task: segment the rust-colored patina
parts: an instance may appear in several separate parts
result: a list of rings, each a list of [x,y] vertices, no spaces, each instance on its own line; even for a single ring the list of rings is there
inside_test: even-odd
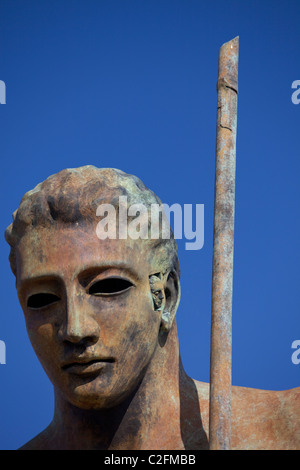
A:
[[[30,449],[180,449],[208,448],[208,441],[202,425],[196,385],[185,373],[180,361],[175,315],[180,297],[179,268],[176,244],[173,236],[169,239],[118,239],[99,239],[97,235],[97,208],[102,204],[110,204],[119,212],[120,197],[127,197],[128,207],[142,203],[150,212],[151,204],[162,203],[138,178],[114,169],[101,169],[88,166],[77,169],[68,169],[50,177],[24,196],[14,216],[14,223],[7,229],[6,237],[11,246],[10,259],[30,341],[43,367],[54,386],[55,396],[55,411],[53,420],[48,428],[23,448]]]
[[[233,270],[234,232],[235,190],[236,146],[238,76],[239,37],[222,45],[219,54],[219,68],[217,88],[218,92],[217,133],[216,160],[214,230],[213,265],[212,296],[211,351],[210,384],[210,422],[209,441],[211,450],[230,450],[231,430],[231,362],[232,340],[232,292]]]
[[[96,215],[97,205],[109,203],[118,209],[118,197],[127,195],[129,205],[139,202],[149,207],[160,200],[137,178],[114,169],[101,169],[88,166],[80,168],[64,170],[52,176],[25,195],[14,215],[13,224],[6,230],[6,238],[11,247],[10,262],[13,271],[30,341],[54,388],[55,406],[53,420],[46,429],[23,446],[23,450],[102,450],[198,450],[208,449],[209,385],[194,380],[185,373],[180,357],[175,314],[180,300],[179,266],[175,239],[99,239],[96,230],[99,219]],[[300,389],[281,392],[272,392],[233,387],[232,396],[232,449],[300,449],[299,413],[300,407]]]

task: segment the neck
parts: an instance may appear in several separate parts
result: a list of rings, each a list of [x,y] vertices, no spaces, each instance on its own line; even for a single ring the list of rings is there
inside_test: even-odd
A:
[[[140,384],[124,402],[114,408],[102,410],[85,410],[77,408],[68,402],[56,391],[55,396],[55,409],[54,418],[51,427],[52,444],[55,448],[70,449],[107,449],[114,450],[165,449],[186,449],[186,435],[190,439],[201,427],[201,419],[196,422],[192,417],[199,408],[198,399],[193,381],[186,376],[181,363],[178,344],[176,324],[175,323],[164,344],[158,344],[152,359]]]

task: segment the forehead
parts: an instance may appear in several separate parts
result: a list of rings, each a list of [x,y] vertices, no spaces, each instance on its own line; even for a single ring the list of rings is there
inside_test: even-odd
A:
[[[46,228],[31,229],[20,241],[16,250],[17,272],[17,286],[27,279],[48,276],[66,277],[74,280],[81,272],[93,268],[113,268],[117,270],[127,271],[137,278],[151,275],[151,251],[148,244],[143,240],[133,240],[129,238],[125,240],[98,239],[95,229],[89,225],[84,227],[63,225]]]

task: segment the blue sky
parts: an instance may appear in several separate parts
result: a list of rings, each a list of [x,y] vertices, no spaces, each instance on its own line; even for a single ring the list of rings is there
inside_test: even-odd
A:
[[[233,384],[264,389],[286,389],[300,386],[300,367],[291,362],[292,342],[300,338],[299,249],[300,156],[299,132],[300,106],[292,103],[292,82],[300,79],[300,2],[290,0],[230,1],[140,0],[112,1],[56,0],[0,0],[0,79],[7,84],[7,104],[0,107],[2,233],[8,224],[24,193],[51,174],[65,168],[91,164],[101,167],[115,167],[138,176],[167,204],[205,204],[205,244],[200,251],[186,251],[184,239],[178,241],[182,275],[182,300],[177,314],[182,357],[187,373],[195,379],[209,382],[209,359],[215,145],[216,131],[216,88],[219,47],[239,34],[240,39],[235,240],[233,307]],[[7,364],[0,366],[0,449],[15,449],[40,431],[51,421],[53,409],[52,387],[37,360],[29,342],[8,262],[9,250],[3,236],[0,244],[2,296],[0,322],[0,339],[6,342]]]

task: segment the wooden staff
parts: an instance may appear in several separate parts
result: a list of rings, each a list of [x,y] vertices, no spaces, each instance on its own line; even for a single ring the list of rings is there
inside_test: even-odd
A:
[[[235,189],[236,147],[238,72],[239,37],[237,37],[221,46],[219,53],[219,64],[217,88],[218,95],[217,102],[217,133],[216,156],[214,226],[213,261],[211,335],[210,384],[209,441],[211,450],[229,450],[231,445],[231,384],[232,340],[232,290],[233,268],[234,229]]]

